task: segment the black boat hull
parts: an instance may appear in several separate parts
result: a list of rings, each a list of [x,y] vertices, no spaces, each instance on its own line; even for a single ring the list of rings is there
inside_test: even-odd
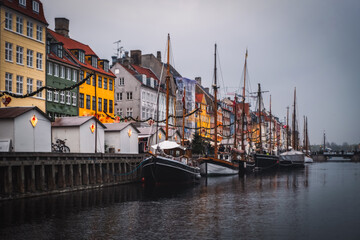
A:
[[[142,172],[143,180],[145,184],[185,184],[198,183],[200,180],[200,169],[197,167],[193,167],[179,161],[164,157],[158,156],[153,156],[144,160],[142,166]]]
[[[240,161],[240,172],[244,173],[248,173],[266,171],[277,170],[279,166],[279,157],[274,155],[259,154],[255,154],[251,156],[251,161]]]

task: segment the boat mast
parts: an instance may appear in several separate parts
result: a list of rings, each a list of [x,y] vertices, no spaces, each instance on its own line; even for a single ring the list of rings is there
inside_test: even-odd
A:
[[[214,93],[214,130],[215,135],[214,140],[214,155],[215,159],[219,158],[217,156],[218,151],[217,146],[217,74],[216,57],[217,45],[215,44],[214,62],[214,83],[213,87]]]
[[[269,151],[270,156],[272,152],[272,129],[271,124],[272,120],[271,105],[271,94],[270,97],[270,136],[269,136],[270,138]]]
[[[287,108],[287,116],[286,131],[286,151],[289,151],[289,105]]]
[[[236,133],[237,129],[237,125],[236,127],[237,123],[237,96],[235,92],[234,101],[234,144],[233,148],[236,149],[237,149],[237,135]],[[234,155],[234,160],[235,158],[235,153]]]
[[[167,57],[167,67],[166,84],[166,136],[165,140],[168,140],[168,131],[169,109],[169,93],[170,75],[170,65],[169,61],[170,51],[170,34],[168,34],[168,40]]]
[[[185,144],[185,110],[186,112],[185,104],[186,90],[184,86],[183,101],[183,114],[182,119],[183,117],[182,126],[182,146],[186,145]]]
[[[261,107],[261,90],[260,83],[258,83],[258,107],[259,123],[259,146],[260,144],[259,148],[260,154],[262,151],[262,138],[261,121],[261,109],[260,111]]]
[[[297,150],[297,145],[296,141],[297,137],[296,130],[297,132],[296,127],[296,88],[295,86],[294,95],[294,109],[293,114],[292,129],[293,127],[292,132],[293,130],[292,139],[292,146],[293,150]]]
[[[242,103],[242,115],[241,120],[242,118],[241,138],[241,146],[244,153],[241,153],[241,159],[244,160],[245,147],[244,142],[244,135],[245,117],[245,96],[246,78],[247,60],[248,54],[248,50],[246,50],[245,58],[244,71],[244,82],[242,96],[243,94]]]

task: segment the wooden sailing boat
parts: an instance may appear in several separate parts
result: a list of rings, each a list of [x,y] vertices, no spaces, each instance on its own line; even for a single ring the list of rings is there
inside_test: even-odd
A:
[[[298,131],[297,127],[296,114],[296,89],[295,87],[294,94],[294,106],[292,124],[292,149],[281,154],[280,155],[279,165],[282,167],[304,167],[305,158],[304,157],[304,153],[300,151],[298,151],[299,147]]]
[[[185,148],[172,141],[168,141],[168,129],[169,107],[169,95],[170,73],[169,55],[170,47],[170,35],[168,35],[167,62],[166,91],[166,131],[165,141],[155,145],[151,147],[155,149],[155,153],[150,157],[145,159],[142,163],[142,176],[143,181],[147,184],[182,184],[195,183],[199,182],[200,176],[200,168],[194,166],[190,159],[185,156],[172,156],[165,154],[171,149],[183,149]]]
[[[217,112],[218,108],[217,99],[217,73],[216,60],[217,46],[215,43],[215,52],[214,56],[215,60],[214,67],[214,82],[213,86],[214,94],[214,157],[204,157],[197,159],[200,165],[200,169],[201,175],[206,176],[232,175],[238,174],[239,164],[232,160],[231,155],[224,155],[220,154],[221,159],[219,158],[218,147],[218,143],[217,139],[218,135],[217,126],[218,128],[217,117]]]

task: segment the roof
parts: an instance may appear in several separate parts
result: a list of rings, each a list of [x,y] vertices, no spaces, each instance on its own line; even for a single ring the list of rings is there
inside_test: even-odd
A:
[[[121,123],[113,123],[103,124],[106,126],[106,130],[104,131],[120,131],[124,129],[128,126],[130,126],[128,125],[132,126],[139,134],[140,132],[133,123],[128,123],[130,122],[126,123],[125,122]]]
[[[64,48],[68,50],[68,51],[72,50],[77,49],[83,50],[85,53],[85,55],[92,55],[98,57],[95,53],[90,47],[91,46],[86,45],[75,40],[64,36],[49,29],[48,28],[48,32],[59,42],[63,43]],[[100,68],[95,68],[90,64],[89,64],[85,61],[84,63],[80,62],[74,55],[74,60],[81,66],[86,67],[86,68],[100,73],[106,75],[110,76],[114,78],[116,77],[111,71],[107,72],[104,69]]]
[[[35,106],[31,107],[4,107],[0,108],[0,119],[12,119],[17,117],[23,114],[32,110],[36,110],[37,111],[50,121],[52,120],[41,110],[37,107]]]
[[[158,78],[156,76],[150,69],[146,68],[136,65],[132,64],[131,66],[140,74],[143,74],[150,78],[153,78],[158,81]]]
[[[156,133],[156,127],[140,127],[139,129],[138,127],[139,132],[139,136],[144,135],[154,135],[152,134]],[[164,133],[164,130],[159,127],[159,131],[163,131]]]
[[[9,8],[21,13],[38,21],[39,21],[47,26],[48,24],[45,18],[42,2],[39,0],[37,0],[35,1],[39,3],[39,13],[36,13],[32,8],[32,2],[36,0],[26,0],[26,7],[20,5],[18,0],[14,1],[16,0],[11,1],[7,0],[0,0],[0,5],[3,5]]]
[[[92,119],[93,119],[104,128],[106,129],[106,126],[93,116],[83,116],[81,117],[65,117],[57,118],[56,117],[55,122],[52,123],[52,127],[73,127],[80,126]]]
[[[200,93],[196,93],[195,95],[195,99],[197,103],[202,103],[203,95],[205,94]]]

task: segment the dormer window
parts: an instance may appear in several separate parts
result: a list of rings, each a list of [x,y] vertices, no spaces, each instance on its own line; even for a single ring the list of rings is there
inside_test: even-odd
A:
[[[95,68],[97,68],[97,57],[96,56],[92,56],[91,58],[92,66]]]
[[[60,44],[58,44],[57,47],[57,55],[59,58],[63,58],[63,46]]]
[[[39,3],[35,1],[33,1],[33,11],[37,13],[39,13]]]
[[[79,60],[81,63],[85,63],[85,55],[84,51],[79,50],[79,56],[78,54]]]
[[[19,0],[19,4],[24,7],[26,7],[26,0]]]
[[[108,72],[109,70],[109,63],[106,61],[104,61],[104,71]]]

